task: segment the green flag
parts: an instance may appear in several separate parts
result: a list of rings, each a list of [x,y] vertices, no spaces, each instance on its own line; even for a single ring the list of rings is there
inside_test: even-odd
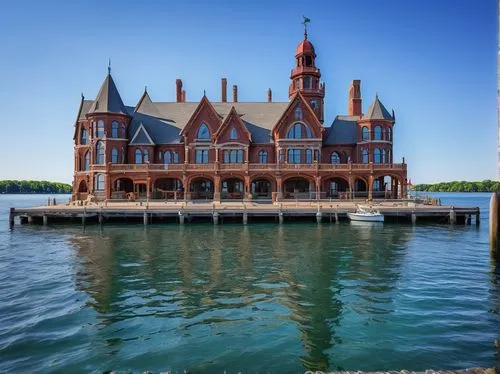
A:
[[[305,26],[305,24],[310,22],[311,20],[303,15],[303,22],[302,22]]]

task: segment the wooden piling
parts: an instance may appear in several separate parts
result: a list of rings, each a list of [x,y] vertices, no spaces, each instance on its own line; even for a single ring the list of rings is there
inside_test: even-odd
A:
[[[84,206],[82,216],[82,225],[85,229],[86,213],[86,209]]]
[[[339,224],[339,219],[338,212],[335,212],[335,223],[338,224]]]
[[[278,213],[279,223],[279,224],[283,224],[284,220],[284,217],[282,212],[281,211]]]
[[[417,221],[417,217],[416,213],[412,213],[411,216],[411,221],[413,225],[415,225]]]
[[[247,225],[248,221],[248,213],[245,211],[243,214],[243,224],[246,225]]]
[[[218,212],[216,212],[214,211],[212,215],[213,217],[213,223],[214,225],[218,225],[219,221],[219,216]]]
[[[45,213],[43,216],[43,224],[45,227],[48,223],[48,217]]]
[[[29,215],[28,214],[27,219],[28,224],[32,224],[33,222],[33,216]]]
[[[178,212],[179,218],[179,224],[182,225],[184,224],[185,219],[184,214],[180,211]]]
[[[499,205],[500,200],[497,193],[493,193],[490,199],[489,233],[490,245],[490,254],[492,259],[499,263],[500,263],[500,257],[499,244],[498,239],[499,225],[498,221],[500,212]]]
[[[450,224],[454,225],[455,223],[456,225],[456,213],[453,206],[452,207],[449,214]]]
[[[9,213],[9,229],[13,229],[14,224],[14,220],[15,214],[14,216],[15,208],[10,208]]]
[[[321,213],[318,209],[318,213],[317,211],[316,216],[317,223],[321,223],[322,221],[322,211]]]
[[[148,225],[148,213],[145,211],[143,214],[143,221],[144,225]]]

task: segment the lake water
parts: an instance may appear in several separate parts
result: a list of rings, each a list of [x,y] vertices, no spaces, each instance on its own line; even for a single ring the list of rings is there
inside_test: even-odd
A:
[[[452,369],[481,366],[492,367],[499,363],[500,327],[500,270],[490,263],[488,243],[488,207],[490,194],[438,194],[444,204],[481,207],[481,226],[456,226],[431,224],[390,224],[363,226],[287,222],[283,225],[265,223],[212,225],[208,224],[156,224],[145,227],[139,224],[89,225],[84,232],[79,225],[16,225],[13,231],[8,230],[8,208],[45,204],[48,196],[0,195],[0,372],[55,372],[154,371],[228,373],[302,373],[306,370],[397,370]],[[68,196],[57,196],[58,201],[66,201]]]

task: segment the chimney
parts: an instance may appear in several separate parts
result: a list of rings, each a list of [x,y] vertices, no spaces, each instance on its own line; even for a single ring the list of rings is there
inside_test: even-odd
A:
[[[362,113],[362,102],[360,88],[360,80],[353,80],[349,88],[348,112],[348,115],[353,116],[360,116]]]
[[[178,102],[182,102],[182,80],[180,79],[176,79],[176,101]]]
[[[186,91],[184,90],[182,90],[182,102],[186,102]]]
[[[227,103],[227,79],[225,78],[221,78],[221,102],[225,103],[226,101]]]
[[[238,102],[238,90],[237,85],[233,85],[233,102]]]
[[[272,102],[272,91],[269,87],[267,95],[267,100],[268,102]]]

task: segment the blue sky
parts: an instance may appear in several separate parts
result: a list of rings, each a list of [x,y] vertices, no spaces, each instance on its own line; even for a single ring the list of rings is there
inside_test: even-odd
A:
[[[335,114],[346,114],[348,85],[352,79],[361,79],[364,111],[377,93],[386,107],[396,111],[394,159],[406,158],[413,183],[455,180],[496,179],[497,113],[496,109],[497,7],[496,0],[428,0],[412,1],[390,0],[340,0],[320,2],[291,1],[213,2],[134,1],[82,1],[17,1],[4,3],[0,15],[0,85],[1,151],[0,178],[44,179],[71,182],[73,170],[73,129],[81,92],[89,99],[94,98],[107,72],[108,58],[112,60],[112,74],[126,105],[136,105],[146,85],[153,101],[175,101],[175,78],[182,78],[188,101],[199,101],[205,89],[210,100],[220,101],[220,77],[227,77],[229,89],[234,83],[239,86],[239,101],[265,101],[267,89],[272,88],[274,101],[287,101],[290,70],[293,66],[295,47],[303,38],[302,14],[310,18],[309,37],[316,49],[318,66],[326,83],[325,125],[332,124]]]

